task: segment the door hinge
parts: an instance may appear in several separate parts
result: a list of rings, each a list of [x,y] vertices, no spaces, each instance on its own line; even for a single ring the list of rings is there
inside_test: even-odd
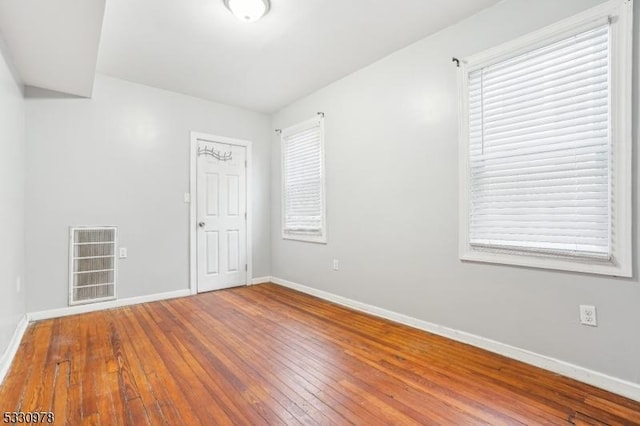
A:
[[[244,161],[245,167],[246,169],[247,167],[247,160]]]
[[[245,212],[244,214],[245,222],[247,219],[247,212]]]
[[[248,271],[248,266],[249,265],[245,264],[245,271]]]

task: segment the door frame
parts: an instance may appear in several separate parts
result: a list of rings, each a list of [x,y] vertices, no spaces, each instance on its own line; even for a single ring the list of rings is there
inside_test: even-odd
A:
[[[198,294],[197,281],[197,165],[198,141],[211,142],[215,142],[244,147],[246,150],[246,159],[247,163],[246,170],[246,207],[247,217],[246,224],[247,272],[245,285],[250,285],[252,281],[252,193],[252,141],[226,137],[192,131],[190,138],[190,202],[189,237],[189,254],[190,268],[189,281],[191,294]]]

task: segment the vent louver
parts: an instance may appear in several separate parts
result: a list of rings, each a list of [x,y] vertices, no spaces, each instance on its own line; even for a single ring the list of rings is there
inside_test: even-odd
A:
[[[70,231],[70,273],[69,304],[73,305],[112,300],[116,298],[116,249],[117,227],[72,227]]]

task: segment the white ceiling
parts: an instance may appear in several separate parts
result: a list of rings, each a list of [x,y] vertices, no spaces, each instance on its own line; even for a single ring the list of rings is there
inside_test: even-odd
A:
[[[0,0],[0,32],[8,47],[16,67],[19,72],[24,84],[81,96],[89,97],[92,93],[97,57],[105,4],[105,0]]]
[[[222,0],[108,0],[106,8],[98,61],[98,72],[123,79],[257,111],[272,112],[411,43],[450,25],[498,1],[490,0],[272,0],[271,10],[260,22],[249,24],[241,22],[225,9]]]

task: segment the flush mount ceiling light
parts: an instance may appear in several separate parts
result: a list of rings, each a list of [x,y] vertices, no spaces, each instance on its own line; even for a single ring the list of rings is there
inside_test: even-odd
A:
[[[269,0],[223,0],[226,7],[239,19],[245,22],[255,22],[265,15],[269,11],[270,5]]]

